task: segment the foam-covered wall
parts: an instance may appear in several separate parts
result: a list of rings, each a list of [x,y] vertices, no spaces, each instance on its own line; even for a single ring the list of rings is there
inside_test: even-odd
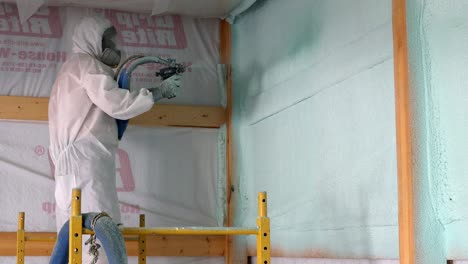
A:
[[[237,18],[232,28],[233,52],[233,109],[235,160],[234,196],[237,203],[236,225],[243,226],[254,225],[256,196],[258,191],[268,191],[273,254],[284,256],[351,258],[398,258],[398,232],[395,122],[391,12],[391,1],[359,0],[353,1],[331,0],[291,0],[259,1],[245,13]],[[248,240],[249,251],[254,248],[254,240]]]
[[[431,61],[429,43],[426,26],[432,23],[432,18],[428,14],[429,1],[419,0],[407,1],[408,53],[409,57],[410,101],[412,116],[411,122],[413,146],[413,181],[415,229],[415,251],[416,263],[446,263],[446,251],[445,234],[442,222],[447,215],[443,208],[443,199],[450,198],[445,196],[447,185],[447,178],[444,146],[440,140],[440,127],[437,98],[435,96],[435,88],[432,84],[431,70],[436,66]]]
[[[448,259],[464,259],[468,258],[468,191],[467,162],[468,150],[468,48],[468,2],[461,0],[442,1],[434,0],[412,0],[410,8],[412,19],[410,25],[414,28],[408,35],[412,38],[417,38],[418,46],[413,47],[409,52],[415,52],[419,49],[419,59],[411,58],[412,67],[410,76],[416,74],[417,81],[412,85],[418,93],[420,100],[424,100],[424,111],[419,113],[425,117],[425,128],[422,132],[426,134],[426,147],[428,154],[426,161],[429,178],[427,184],[431,193],[431,206],[435,209],[438,222],[443,225],[446,231],[446,253]]]

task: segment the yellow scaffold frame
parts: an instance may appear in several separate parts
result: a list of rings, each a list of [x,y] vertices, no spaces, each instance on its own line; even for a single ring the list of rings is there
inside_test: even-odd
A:
[[[183,227],[161,228],[145,228],[145,220],[144,215],[140,215],[140,227],[126,228],[121,229],[122,235],[127,236],[138,236],[138,250],[139,254],[138,261],[139,264],[146,264],[146,236],[149,235],[256,235],[257,245],[257,264],[270,264],[270,221],[267,215],[267,196],[265,191],[258,194],[258,215],[256,223],[257,227],[250,228],[230,227]],[[74,264],[82,264],[82,234],[93,234],[94,232],[88,229],[82,228],[81,201],[81,189],[73,189],[72,194],[72,214],[70,218],[69,257],[69,263]],[[56,237],[26,237],[24,228],[25,216],[24,212],[20,212],[17,235],[17,264],[24,264],[25,244],[28,241],[54,241]]]

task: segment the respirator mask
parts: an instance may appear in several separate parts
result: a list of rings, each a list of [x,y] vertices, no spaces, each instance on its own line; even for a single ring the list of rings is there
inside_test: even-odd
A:
[[[121,58],[121,51],[116,48],[116,39],[117,33],[115,28],[113,27],[109,27],[111,28],[106,29],[104,33],[103,32],[102,45],[102,49],[101,62],[113,68],[115,68],[119,65]]]

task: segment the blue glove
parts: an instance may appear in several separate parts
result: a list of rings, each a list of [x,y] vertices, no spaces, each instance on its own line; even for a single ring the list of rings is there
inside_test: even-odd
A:
[[[179,74],[175,74],[161,83],[159,87],[152,88],[148,89],[152,92],[153,96],[153,98],[155,102],[163,98],[171,99],[177,96],[180,86],[180,76]]]

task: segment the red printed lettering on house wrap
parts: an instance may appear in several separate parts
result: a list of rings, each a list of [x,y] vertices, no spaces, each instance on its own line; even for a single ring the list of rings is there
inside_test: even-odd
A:
[[[182,22],[181,17],[176,15],[158,16],[152,16],[127,12],[115,11],[112,10],[105,13],[108,18],[116,28],[119,33],[120,42],[121,42],[123,46],[146,47],[162,48],[169,49],[185,49],[187,45],[186,38]]]
[[[7,35],[14,35],[45,38],[60,38],[62,35],[62,30],[58,7],[42,7],[22,25],[20,21],[17,7],[13,4],[4,3],[0,3],[0,34]]]

